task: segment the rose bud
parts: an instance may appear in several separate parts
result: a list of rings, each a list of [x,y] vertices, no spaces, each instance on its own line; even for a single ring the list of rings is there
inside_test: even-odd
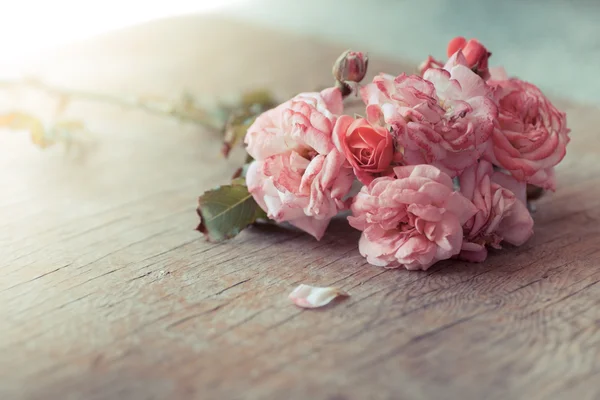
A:
[[[449,42],[447,49],[447,53],[448,57],[452,57],[458,50],[461,50],[467,62],[468,66],[472,69],[485,80],[489,79],[488,60],[491,54],[477,39],[471,39],[467,41],[464,37],[456,37]]]
[[[360,82],[364,78],[367,71],[368,63],[368,57],[361,52],[356,52],[348,50],[337,59],[333,67],[332,73],[336,80],[342,82],[348,81],[349,82]]]

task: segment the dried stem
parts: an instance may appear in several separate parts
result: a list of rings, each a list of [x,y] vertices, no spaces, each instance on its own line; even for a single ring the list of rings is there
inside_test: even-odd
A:
[[[21,79],[23,80],[6,81],[0,80],[0,88],[29,88],[45,92],[50,95],[63,99],[65,98],[101,102],[123,107],[134,109],[139,109],[153,114],[171,117],[184,121],[193,123],[211,131],[217,132],[221,132],[223,123],[220,121],[209,112],[198,108],[190,102],[179,106],[165,102],[149,101],[139,97],[131,97],[69,89],[50,85],[35,79]]]

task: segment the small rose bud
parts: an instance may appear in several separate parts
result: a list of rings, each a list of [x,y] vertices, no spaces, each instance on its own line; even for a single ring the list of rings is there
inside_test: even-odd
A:
[[[367,71],[368,63],[368,57],[361,52],[356,52],[348,50],[341,55],[334,64],[332,72],[336,80],[340,82],[360,82],[364,78]]]
[[[460,49],[464,49],[467,42],[465,38],[460,36],[454,38],[449,41],[447,48],[447,57],[449,58]]]
[[[468,41],[463,37],[457,37],[448,42],[447,53],[448,57],[450,57],[459,50],[461,50],[470,68],[484,79],[489,79],[490,76],[488,68],[488,60],[491,54],[477,39],[469,39]]]

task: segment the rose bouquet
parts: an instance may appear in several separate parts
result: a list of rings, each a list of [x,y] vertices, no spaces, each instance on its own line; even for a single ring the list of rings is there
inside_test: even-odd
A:
[[[554,107],[535,85],[506,75],[502,69],[488,67],[490,52],[475,39],[467,40],[459,37],[450,41],[447,50],[448,61],[442,63],[430,56],[419,68],[419,74],[377,75],[370,83],[362,84],[368,65],[367,57],[358,52],[344,52],[333,66],[335,85],[319,92],[303,93],[256,116],[248,116],[241,131],[248,155],[247,162],[230,184],[207,192],[200,197],[198,211],[201,221],[198,229],[213,241],[231,238],[247,226],[262,220],[291,224],[320,240],[333,217],[346,210],[350,211],[349,224],[362,232],[358,245],[359,252],[371,265],[425,270],[438,261],[453,258],[479,262],[485,260],[489,248],[500,248],[503,243],[520,246],[533,234],[533,222],[527,202],[544,190],[555,190],[554,168],[564,157],[569,137],[565,114]],[[344,114],[344,99],[353,94],[360,96],[365,106],[364,116]],[[357,194],[355,183],[363,184]]]

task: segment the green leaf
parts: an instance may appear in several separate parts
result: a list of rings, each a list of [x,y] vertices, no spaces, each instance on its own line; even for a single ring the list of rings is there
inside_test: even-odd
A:
[[[242,107],[247,108],[257,105],[263,110],[271,108],[275,106],[277,102],[270,91],[263,89],[258,90],[250,91],[243,93],[241,99],[241,103]]]
[[[210,242],[219,242],[233,237],[240,233],[243,229],[253,223],[258,219],[267,218],[266,214],[255,201],[245,185],[241,180],[237,180],[231,185],[222,186],[218,188],[205,192],[199,199],[199,206],[197,210],[201,220],[197,230],[203,233]]]
[[[257,115],[252,115],[248,110],[240,110],[242,111],[233,112],[229,117],[226,123],[222,151],[223,155],[227,157],[232,148],[238,143],[242,141],[245,136],[248,129],[256,119]]]
[[[222,154],[227,157],[232,148],[242,141],[246,134],[247,130],[259,115],[268,110],[276,106],[277,102],[271,93],[265,90],[256,90],[243,93],[238,103],[227,109],[228,113],[223,131],[224,135],[222,150]]]
[[[242,186],[246,186],[246,181],[245,176],[243,177],[238,177],[233,179],[231,183],[231,185],[237,186],[241,185]]]

